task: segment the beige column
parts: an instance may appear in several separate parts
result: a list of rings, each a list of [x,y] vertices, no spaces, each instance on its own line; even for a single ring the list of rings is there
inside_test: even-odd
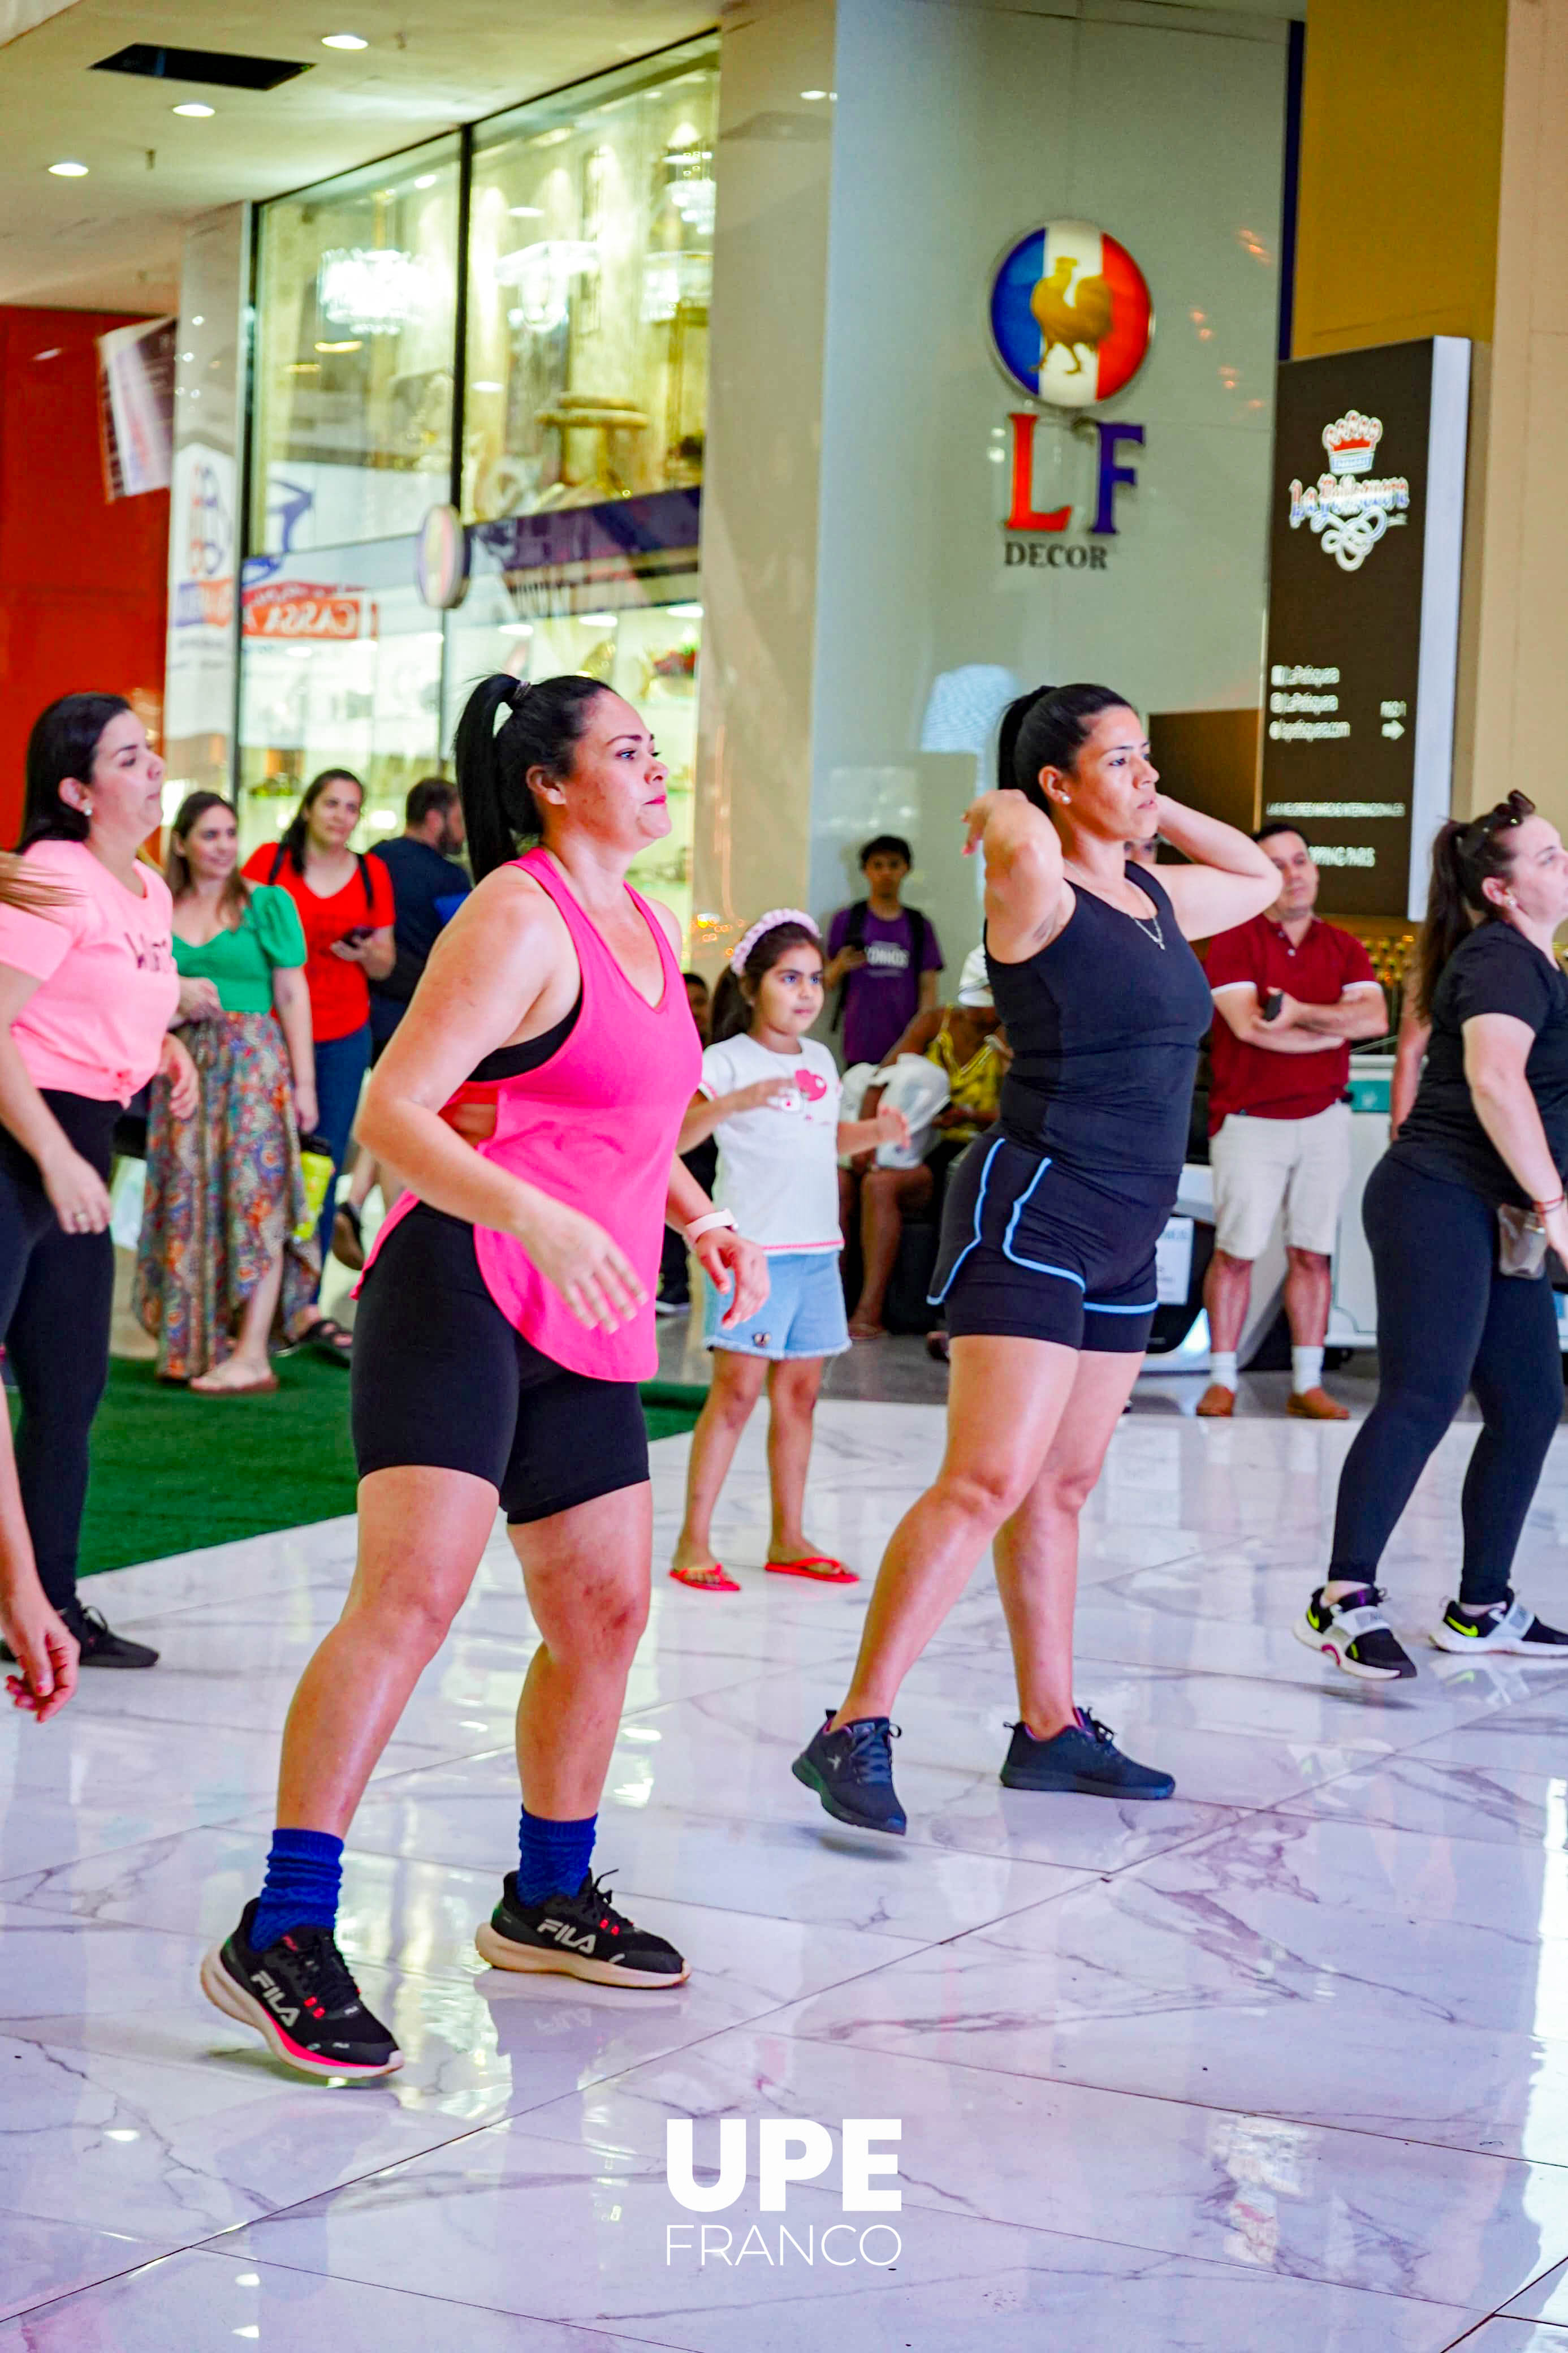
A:
[[[698,740],[692,955],[709,971],[756,913],[773,903],[805,902],[810,847],[812,652],[815,628],[821,409],[832,134],[835,0],[752,0],[724,14],[708,433],[703,493],[704,631]]]

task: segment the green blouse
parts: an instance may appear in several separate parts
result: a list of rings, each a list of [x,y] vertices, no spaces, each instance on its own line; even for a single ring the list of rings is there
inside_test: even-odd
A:
[[[185,942],[175,931],[173,943],[175,965],[182,978],[204,977],[216,985],[223,1011],[239,1013],[268,1012],[273,1008],[272,972],[275,967],[303,967],[307,953],[302,927],[293,900],[285,889],[254,882],[249,887],[249,904],[237,928],[222,927],[209,942],[197,945]]]

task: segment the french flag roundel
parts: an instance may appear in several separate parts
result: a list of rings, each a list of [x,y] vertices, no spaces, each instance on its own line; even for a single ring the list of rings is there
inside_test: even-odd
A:
[[[1149,288],[1135,259],[1114,237],[1087,221],[1066,220],[1048,223],[1018,239],[1003,257],[993,278],[989,321],[995,356],[1008,377],[1031,398],[1061,407],[1087,407],[1109,400],[1132,379],[1148,353],[1155,324]]]

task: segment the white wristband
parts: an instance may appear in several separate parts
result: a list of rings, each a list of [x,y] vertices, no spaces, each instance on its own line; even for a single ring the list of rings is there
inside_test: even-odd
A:
[[[689,1222],[683,1230],[688,1246],[694,1246],[698,1240],[709,1232],[720,1229],[735,1229],[736,1220],[728,1209],[714,1209]]]

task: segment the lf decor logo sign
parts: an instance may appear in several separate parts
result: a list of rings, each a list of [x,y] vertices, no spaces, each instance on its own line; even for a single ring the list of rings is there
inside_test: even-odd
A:
[[[666,2228],[666,2265],[685,2255],[704,2268],[710,2261],[737,2267],[750,2257],[771,2268],[793,2262],[847,2268],[858,2263],[890,2270],[901,2257],[901,2238],[890,2223],[833,2222],[819,2232],[815,2222],[766,2232],[755,2222],[742,2233],[726,2223],[668,2223]],[[696,2180],[693,2123],[689,2117],[667,2120],[667,2183],[671,2195],[689,2212],[705,2216],[722,2212],[738,2203],[746,2189],[748,2126],[744,2117],[720,2120],[718,2179],[710,2184]],[[757,2125],[758,2206],[763,2214],[786,2214],[789,2184],[815,2180],[826,2172],[833,2158],[833,2139],[826,2126],[814,2120],[763,2117]],[[874,2185],[874,2177],[898,2176],[898,2156],[876,2144],[899,2141],[902,2125],[896,2119],[846,2118],[841,2123],[841,2208],[846,2216],[900,2212],[901,2190]]]
[[[1012,383],[1031,398],[1056,407],[1082,408],[1106,402],[1125,387],[1139,371],[1151,347],[1154,323],[1151,292],[1136,260],[1114,237],[1087,221],[1050,221],[1014,242],[993,273],[989,323],[996,360]]]
[[[1329,468],[1312,486],[1293,479],[1289,486],[1289,524],[1293,531],[1305,522],[1319,538],[1323,550],[1346,572],[1356,572],[1389,528],[1404,524],[1410,503],[1409,481],[1405,476],[1373,477],[1371,470],[1384,433],[1383,420],[1352,408],[1323,427],[1321,436]]]

